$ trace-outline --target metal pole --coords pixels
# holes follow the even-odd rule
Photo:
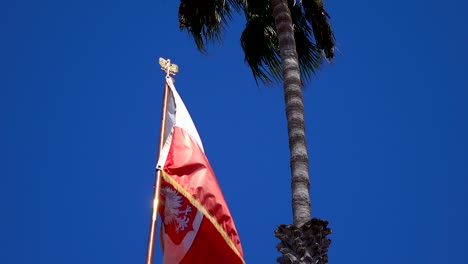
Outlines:
[[[159,192],[161,173],[160,169],[156,169],[155,176],[154,194],[153,199],[152,215],[151,219],[149,235],[147,247],[146,264],[152,264],[153,262],[154,248],[156,231],[159,200]],[[158,158],[156,162],[157,164],[164,142],[164,138],[166,123],[167,106],[169,95],[169,88],[167,82],[165,82],[163,97],[162,115],[161,119],[160,134],[158,152]]]

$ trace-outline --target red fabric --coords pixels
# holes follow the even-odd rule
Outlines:
[[[216,230],[210,221],[206,218],[204,218],[200,227],[197,235],[191,247],[181,262],[181,264],[242,264],[242,261],[229,247],[225,246],[226,244],[220,233]]]
[[[240,241],[231,215],[213,171],[203,151],[185,130],[178,127],[174,127],[171,146],[163,170],[185,190],[195,198],[203,206],[222,228],[234,245],[241,256],[243,255]],[[211,222],[208,218],[204,217],[193,242],[181,263],[243,263],[243,261],[233,250]],[[191,231],[185,229],[176,233],[173,226],[165,226],[165,231],[176,245],[179,243],[186,232]],[[189,203],[185,197],[178,205],[181,204],[180,209],[184,211]],[[195,210],[185,214],[189,217],[189,226],[192,226],[193,220],[189,214],[193,215]],[[163,182],[162,186],[170,183]],[[165,250],[171,250],[166,247]]]

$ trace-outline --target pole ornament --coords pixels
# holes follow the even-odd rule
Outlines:
[[[159,63],[161,67],[161,71],[162,69],[165,73],[166,71],[166,76],[175,75],[177,72],[178,74],[179,69],[178,65],[174,64],[171,64],[171,63],[170,59],[165,59],[160,57],[159,59]]]

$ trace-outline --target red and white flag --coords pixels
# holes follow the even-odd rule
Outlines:
[[[166,127],[164,134],[165,142],[158,161],[157,168],[161,170],[160,199],[161,232],[163,251],[163,264],[187,263],[194,264],[244,264],[242,248],[239,237],[231,215],[213,171],[204,152],[203,145],[193,122],[171,79],[166,76],[166,81],[169,87],[169,98],[167,110]]]

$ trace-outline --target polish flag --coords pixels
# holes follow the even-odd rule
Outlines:
[[[161,233],[163,252],[163,264],[187,263],[196,264],[244,264],[243,253],[239,237],[231,215],[214,173],[204,152],[203,145],[193,122],[170,77],[166,77],[166,81],[169,88],[169,98],[167,110],[166,127],[164,134],[165,142],[157,164],[157,169],[161,170],[160,199]]]

